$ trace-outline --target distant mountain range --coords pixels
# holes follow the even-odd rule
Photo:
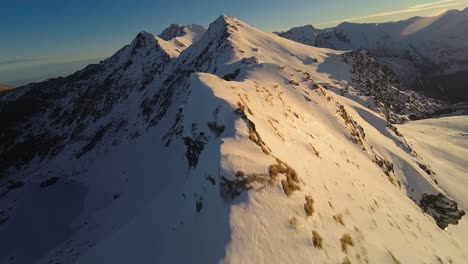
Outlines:
[[[408,86],[419,90],[430,96],[454,102],[463,101],[468,101],[468,90],[466,86],[468,80],[468,8],[462,11],[456,10],[448,11],[440,16],[428,17],[414,17],[406,20],[395,22],[362,24],[345,22],[330,30],[325,31],[316,29],[312,26],[297,27],[285,32],[279,33],[280,36],[308,45],[341,50],[363,49],[379,59],[393,69]]]
[[[0,72],[0,81],[9,85],[17,87],[23,86],[30,83],[44,81],[50,78],[55,78],[61,76],[67,76],[85,67],[90,64],[98,63],[99,61],[105,59],[103,58],[90,59],[73,61],[68,62],[54,63],[40,63],[22,68],[14,69],[2,69]]]

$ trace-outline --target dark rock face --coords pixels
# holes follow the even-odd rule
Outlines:
[[[203,208],[203,198],[202,196],[198,198],[196,202],[196,212],[199,213]]]
[[[52,177],[44,181],[39,185],[43,188],[53,185],[59,181],[59,178],[54,176],[55,177]]]
[[[423,194],[420,201],[420,205],[424,212],[430,215],[435,219],[437,224],[440,228],[444,229],[450,224],[456,225],[461,218],[465,215],[465,211],[459,209],[457,203],[448,197],[441,193],[436,195],[432,194]]]
[[[351,66],[351,73],[353,74],[352,81],[353,88],[362,95],[369,96],[375,100],[376,106],[387,119],[391,123],[402,123],[407,118],[402,118],[401,115],[405,115],[409,119],[414,120],[428,118],[434,115],[452,111],[450,105],[441,101],[427,97],[406,87],[397,77],[388,66],[371,56],[368,51],[360,50],[356,50],[341,55],[342,60]],[[349,91],[346,87],[345,93]]]
[[[185,153],[190,168],[194,168],[198,165],[199,156],[203,150],[204,148],[205,142],[202,141],[197,139],[194,139],[190,137],[184,137],[184,142],[187,147],[187,149]]]
[[[208,122],[208,124],[207,124],[210,130],[214,133],[216,137],[218,137],[224,132],[225,126],[217,123],[217,122],[213,121],[215,122]]]
[[[230,200],[234,199],[240,195],[243,191],[249,189],[245,180],[241,179],[240,180],[236,177],[234,180],[230,180],[225,177],[222,177],[220,183],[220,191],[225,200]]]
[[[236,79],[240,72],[240,69],[236,69],[234,72],[227,74],[223,76],[223,79],[227,81],[231,81]]]
[[[269,175],[259,174],[256,173],[252,174],[246,174],[242,171],[238,171],[235,175],[233,179],[229,179],[221,175],[220,184],[220,191],[223,198],[227,201],[232,200],[238,197],[243,192],[247,190],[253,189],[253,183],[258,184],[262,186],[266,186],[266,184],[271,183],[272,179]]]
[[[208,137],[204,134],[206,133],[199,131],[198,127],[196,124],[192,124],[192,136],[190,137],[184,137],[183,139],[185,144],[187,148],[185,153],[186,155],[187,161],[188,159],[189,168],[196,168],[201,153],[204,149],[205,144],[209,141]]]

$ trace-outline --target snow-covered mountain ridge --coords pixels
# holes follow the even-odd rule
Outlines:
[[[468,100],[465,85],[467,81],[464,77],[467,71],[468,49],[466,44],[468,40],[468,8],[462,11],[452,10],[438,16],[430,17],[415,17],[397,22],[375,23],[362,24],[345,22],[328,31],[315,30],[311,31],[309,27],[294,28],[279,35],[304,44],[341,50],[365,49],[373,56],[380,58],[401,75],[402,80],[414,88],[425,91],[427,94],[452,101]],[[419,74],[422,78],[414,78]],[[310,41],[316,39],[321,41]]]
[[[5,126],[0,131],[0,209],[0,263],[126,263],[139,262],[204,263],[347,263],[444,262],[463,263],[468,253],[463,247],[466,237],[454,235],[468,231],[463,211],[436,182],[446,171],[436,171],[403,137],[393,123],[408,119],[411,114],[429,114],[444,108],[444,104],[417,94],[406,94],[395,84],[392,92],[378,90],[375,85],[366,85],[366,78],[391,88],[394,78],[376,63],[368,62],[373,69],[356,63],[369,56],[303,45],[257,29],[233,17],[221,16],[199,37],[189,39],[194,43],[181,48],[173,39],[186,36],[175,27],[158,36],[143,31],[127,46],[99,65],[92,65],[70,76],[19,88],[0,94],[0,119]]]
[[[299,42],[304,44],[318,47],[329,48],[335,48],[321,35],[327,35],[324,31],[315,28],[311,25],[307,25],[300,27],[295,27],[285,32],[278,33],[279,36]]]

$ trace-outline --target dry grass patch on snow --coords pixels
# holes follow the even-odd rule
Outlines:
[[[306,213],[307,216],[312,216],[314,212],[314,201],[312,197],[313,196],[307,195],[305,197],[306,203],[304,205],[304,209]]]
[[[278,164],[273,164],[269,166],[269,174],[272,179],[276,178],[278,174],[283,174],[287,177],[281,181],[281,183],[284,193],[288,196],[290,196],[294,191],[299,190],[300,190],[299,183],[299,178],[296,171],[284,162],[277,158],[276,157],[277,163]]]
[[[354,246],[354,243],[352,237],[348,234],[344,234],[341,238],[340,240],[341,244],[341,248],[343,252],[347,253],[348,251],[348,247],[350,246]]]
[[[286,174],[288,172],[288,168],[285,164],[277,163],[279,164],[274,164],[270,165],[269,169],[269,173],[272,178],[275,178],[279,173]]]
[[[344,223],[342,214],[336,214],[338,215],[333,215],[333,219],[338,223],[344,226]]]
[[[323,239],[316,231],[312,231],[313,239],[313,243],[314,247],[318,249],[322,249],[323,247],[322,245]]]
[[[320,158],[320,154],[316,147],[313,145],[309,143],[309,145],[312,149],[312,150],[316,156]]]
[[[284,193],[288,196],[291,196],[294,191],[300,190],[300,188],[296,183],[292,181],[288,178],[286,179],[288,180],[282,180],[281,182]]]
[[[345,257],[343,260],[342,264],[351,264],[351,262],[348,257]]]

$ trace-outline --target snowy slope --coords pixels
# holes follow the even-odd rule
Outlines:
[[[462,190],[467,183],[467,176],[466,172],[468,171],[466,159],[468,156],[468,133],[467,135],[468,127],[467,116],[451,116],[417,121],[398,126],[399,131],[407,138],[409,143],[418,149],[418,154],[422,156],[433,169],[444,173],[437,177],[439,184],[461,203],[465,208],[468,200],[467,193]]]
[[[306,46],[257,29],[233,17],[222,16],[213,22],[200,39],[182,51],[174,48],[174,42],[146,33],[140,33],[132,43],[104,62],[66,78],[20,88],[0,95],[0,117],[9,122],[2,132],[1,159],[11,162],[0,169],[4,174],[0,180],[0,263],[218,263],[339,263],[349,261],[353,263],[432,263],[443,262],[464,263],[468,253],[464,247],[467,237],[454,235],[450,231],[464,213],[448,197],[462,197],[445,191],[421,166],[424,161],[392,124],[387,121],[372,96],[342,91],[359,89],[352,80],[365,77],[366,72],[353,73],[353,63],[343,61],[343,52]],[[448,205],[438,211],[435,203],[426,203],[421,211],[420,202],[424,195],[439,194]],[[27,104],[32,104],[30,112],[6,119],[8,114]],[[58,89],[62,92],[56,95],[48,89]],[[55,110],[50,105],[61,105],[63,109]],[[420,96],[420,103],[431,102]],[[58,137],[56,141],[38,140]],[[29,132],[21,134],[18,129],[25,129]],[[39,100],[48,94],[48,100]]]
[[[417,121],[398,126],[399,131],[408,139],[408,143],[418,150],[418,154],[430,165],[432,169],[438,173],[436,176],[438,183],[447,193],[458,201],[463,208],[467,208],[468,195],[465,188],[468,183],[468,116],[458,116],[444,117]],[[451,235],[459,237],[468,237],[468,222],[464,218],[458,226],[451,228]]]

